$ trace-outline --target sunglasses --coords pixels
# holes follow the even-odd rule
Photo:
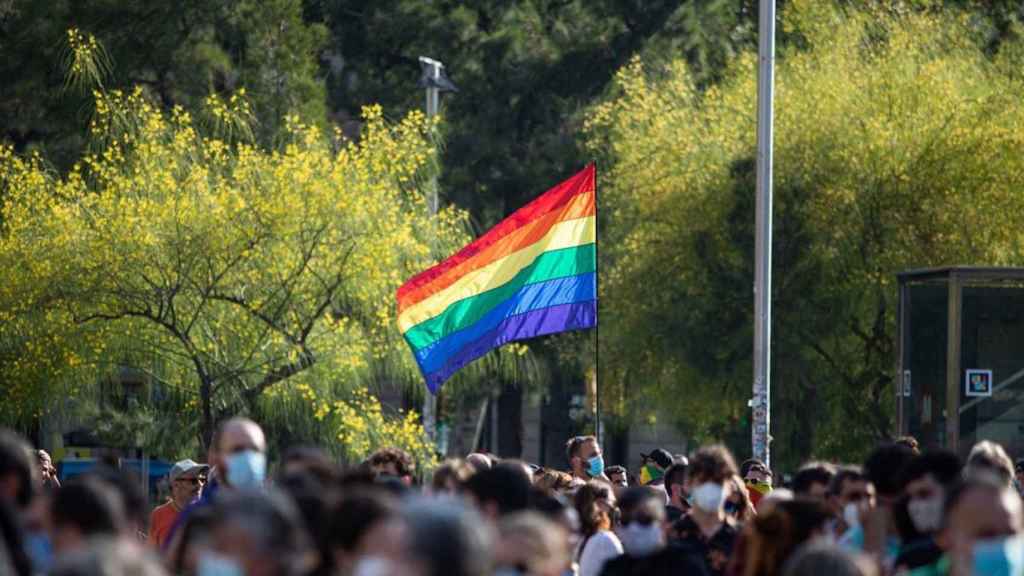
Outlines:
[[[206,478],[180,478],[175,480],[175,482],[188,483],[192,485],[206,484]]]

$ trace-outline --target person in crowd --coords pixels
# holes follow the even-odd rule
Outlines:
[[[663,477],[666,470],[674,464],[673,455],[669,452],[661,448],[653,449],[649,454],[640,454],[643,460],[641,470],[640,479],[641,485],[654,485],[663,486],[664,482]]]
[[[266,438],[262,429],[258,424],[247,418],[237,417],[223,422],[218,428],[213,436],[210,449],[208,453],[212,464],[212,474],[205,486],[199,499],[191,504],[179,514],[164,543],[163,550],[169,559],[176,556],[177,534],[181,526],[195,509],[215,504],[220,491],[231,492],[242,490],[258,490],[264,487],[267,466],[266,457]]]
[[[934,563],[917,568],[909,572],[909,576],[987,575],[1004,574],[1012,559],[1005,556],[1013,549],[1007,545],[1008,539],[1021,535],[1024,514],[1020,497],[995,476],[983,476],[969,478],[952,488],[947,496],[944,509],[943,526],[936,540],[945,553]]]
[[[571,490],[573,486],[573,478],[570,474],[556,470],[550,469],[542,469],[539,473],[535,474],[534,485],[539,488],[546,491],[552,491],[564,494]]]
[[[648,575],[666,575],[684,574],[690,576],[707,575],[704,559],[681,546],[667,544],[664,527],[666,516],[660,493],[651,486],[628,488],[619,501],[621,513],[621,524],[617,532],[624,547],[624,554],[607,561],[602,572],[603,576]]]
[[[803,498],[789,501],[779,502],[771,512],[756,517],[748,526],[749,544],[743,572],[744,576],[781,576],[785,563],[800,546],[815,537],[824,536],[827,530],[827,524],[832,515],[829,509],[823,502],[816,499]]]
[[[393,557],[401,553],[402,525],[398,522],[399,504],[394,496],[379,488],[368,486],[345,492],[332,511],[328,539],[334,555],[334,562],[339,574],[344,576],[355,574],[358,566],[372,566],[376,558]]]
[[[338,468],[332,459],[323,449],[313,446],[295,446],[287,449],[282,459],[281,470],[281,477],[295,476],[303,474],[313,476],[322,486],[329,486],[335,484],[338,479]]]
[[[855,556],[837,545],[819,542],[815,543],[811,542],[801,547],[786,562],[782,575],[789,576],[877,576],[877,570],[875,566],[861,557]]]
[[[751,459],[746,461],[741,465],[740,474],[746,485],[751,498],[751,502],[756,510],[762,498],[772,490],[772,472],[762,461],[755,459]]]
[[[500,464],[491,469],[473,475],[467,482],[464,488],[465,493],[469,496],[482,516],[493,523],[497,522],[500,517],[511,513],[526,510],[529,504],[531,487],[530,479],[521,465],[512,460]]]
[[[123,503],[127,522],[125,526],[127,535],[135,538],[138,542],[143,543],[147,540],[146,532],[149,518],[146,512],[149,505],[146,494],[143,492],[141,479],[134,471],[117,468],[101,460],[100,464],[88,472],[85,476],[96,479],[105,483],[117,493]]]
[[[377,574],[401,574],[411,576],[491,576],[494,556],[494,533],[472,508],[457,501],[444,499],[415,499],[405,505],[402,516],[404,551],[397,558],[397,565],[388,570],[386,565]]]
[[[838,469],[829,485],[828,496],[828,503],[832,510],[834,517],[832,524],[832,535],[837,539],[843,536],[851,527],[860,525],[860,517],[875,506],[874,486],[867,480],[858,466],[845,466]]]
[[[224,494],[214,505],[210,547],[199,554],[198,574],[244,574],[248,576],[298,576],[307,574],[315,565],[315,555],[299,513],[291,499],[277,491],[256,491],[249,489]]]
[[[897,506],[902,496],[902,488],[899,473],[914,457],[913,451],[904,444],[888,443],[878,447],[868,457],[863,468],[868,481],[874,486],[876,493],[876,505],[866,511],[857,519],[849,518],[857,524],[846,531],[839,542],[852,551],[863,551],[875,558],[887,570],[892,569],[901,546],[901,542],[895,520]]]
[[[617,508],[614,493],[610,485],[600,480],[591,480],[577,491],[574,498],[574,504],[580,520],[581,528],[581,540],[575,552],[574,557],[579,566],[578,576],[598,576],[607,561],[623,553],[623,546],[614,531]]]
[[[471,453],[466,458],[467,463],[471,465],[477,473],[478,472],[492,468],[494,463],[488,455],[481,453]]]
[[[435,471],[431,483],[431,491],[435,494],[441,494],[454,495],[460,492],[463,488],[468,480],[474,475],[476,471],[472,465],[465,461],[460,459],[447,459]]]
[[[687,489],[692,507],[689,513],[674,524],[672,531],[677,538],[688,547],[697,550],[705,560],[709,573],[715,576],[724,574],[728,560],[732,555],[738,533],[737,529],[730,521],[724,510],[731,478],[738,473],[733,457],[726,447],[719,444],[700,448],[691,458],[687,474]]]
[[[903,445],[910,449],[914,455],[920,455],[920,446],[918,441],[915,437],[907,435],[908,436],[903,436],[897,439],[895,443]]]
[[[399,448],[383,448],[373,453],[366,462],[376,477],[386,476],[398,479],[407,486],[412,486],[415,473],[415,462],[409,454]]]
[[[1014,485],[1020,495],[1021,494],[1024,498],[1024,458],[1019,458],[1015,464],[1015,472]]]
[[[896,562],[897,570],[912,569],[933,563],[941,556],[942,552],[935,538],[942,525],[945,498],[949,490],[961,479],[961,463],[956,454],[946,450],[933,450],[916,456],[901,472],[907,523],[897,522],[904,543]]]
[[[802,466],[793,479],[791,488],[797,498],[811,498],[825,503],[830,483],[835,474],[835,468],[830,464],[818,462],[811,462]]]
[[[580,523],[578,514],[570,501],[564,496],[558,493],[547,491],[534,487],[531,492],[530,499],[530,510],[539,513],[560,528],[563,534],[566,553],[571,562],[576,548],[579,542]]]
[[[985,440],[976,444],[969,453],[964,470],[964,475],[969,478],[991,475],[1007,486],[1010,486],[1015,475],[1012,461],[1000,444]]]
[[[60,483],[57,475],[57,471],[53,464],[50,454],[46,450],[38,449],[36,453],[38,468],[43,488],[47,490],[51,490],[60,487]]]
[[[669,497],[669,501],[666,507],[666,514],[667,522],[671,525],[682,517],[690,508],[690,506],[687,500],[686,483],[688,464],[688,460],[686,463],[682,462],[677,462],[670,467],[666,472],[664,478],[665,480],[664,485]]]
[[[568,539],[565,530],[538,512],[530,511],[522,511],[505,516],[497,524],[497,540],[501,545],[495,547],[495,574],[511,574],[537,576],[560,576],[571,569],[571,555],[568,548]]]
[[[155,508],[150,515],[148,542],[159,548],[163,546],[179,514],[189,505],[200,498],[209,468],[207,465],[199,464],[190,459],[175,462],[168,474],[168,481],[170,488],[170,496],[167,502]]]
[[[607,467],[605,472],[613,487],[617,489],[623,489],[629,487],[628,478],[628,473],[625,467],[618,465]]]
[[[52,504],[51,512],[54,550],[58,558],[65,554],[83,548],[89,538],[100,537],[118,538],[127,535],[128,530],[124,503],[118,492],[107,483],[94,477],[82,477],[67,481],[56,494]]]
[[[299,469],[279,479],[275,485],[291,498],[299,513],[313,548],[313,566],[306,576],[333,576],[336,571],[333,550],[330,539],[330,514],[336,499],[335,484],[324,484],[316,473]]]
[[[211,545],[211,534],[214,510],[213,506],[199,507],[190,515],[181,527],[180,536],[180,542],[173,556],[167,558],[167,564],[175,574],[191,575],[196,574],[200,555]]]
[[[578,436],[569,440],[566,447],[566,455],[573,477],[579,480],[586,481],[592,478],[597,478],[607,481],[604,471],[604,462],[601,449],[596,436]]]
[[[166,572],[159,562],[139,546],[119,539],[100,538],[86,544],[81,548],[62,557],[49,576],[165,576]]]
[[[41,482],[40,477],[36,475],[38,467],[33,460],[31,449],[28,443],[15,433],[5,429],[0,429],[0,500],[12,506],[20,513],[24,513],[31,503]]]
[[[726,500],[724,507],[725,512],[732,523],[738,524],[742,524],[752,519],[756,512],[750,499],[750,495],[745,484],[738,474],[729,479],[729,495]]]
[[[0,531],[3,537],[3,543],[0,547],[0,574],[10,574],[14,576],[33,576],[33,566],[31,558],[29,557],[24,533],[15,508],[5,503],[0,503]]]
[[[758,515],[765,514],[772,510],[781,502],[791,501],[795,499],[794,493],[788,488],[775,488],[768,494],[762,497],[758,505],[755,509]]]

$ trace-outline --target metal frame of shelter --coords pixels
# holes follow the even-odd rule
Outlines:
[[[960,393],[963,381],[964,367],[962,361],[963,288],[968,285],[1013,283],[1020,284],[1024,292],[1024,268],[949,267],[941,268],[909,270],[897,274],[899,286],[897,362],[897,429],[901,435],[908,434],[908,423],[904,408],[905,396],[903,390],[907,359],[906,348],[910,325],[908,310],[911,284],[923,282],[943,282],[947,285],[948,327],[946,340],[945,411],[945,447],[955,452],[960,452],[960,416],[983,399],[973,399],[962,404]],[[1024,379],[1024,370],[1020,370],[1002,381],[993,383],[992,391],[995,392]]]

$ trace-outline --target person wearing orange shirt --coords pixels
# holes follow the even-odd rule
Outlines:
[[[151,514],[148,542],[157,547],[163,546],[180,512],[191,503],[199,499],[204,485],[209,467],[187,459],[176,463],[169,472],[168,477],[171,489],[171,496],[166,503],[154,509]]]

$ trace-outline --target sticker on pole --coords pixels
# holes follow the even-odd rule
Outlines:
[[[993,375],[992,370],[974,369],[968,369],[966,372],[965,382],[966,388],[966,396],[971,397],[988,397],[992,396],[993,390]]]
[[[910,397],[912,389],[911,382],[911,370],[903,370],[902,391],[902,395],[905,397]]]

